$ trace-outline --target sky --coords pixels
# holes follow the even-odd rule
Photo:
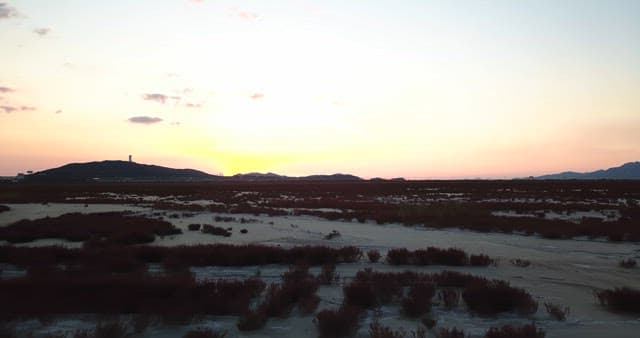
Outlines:
[[[451,178],[512,178],[567,170],[588,171],[640,160],[640,1],[632,0],[449,0],[255,1],[175,0],[97,1],[75,0],[0,0],[0,176],[51,168],[69,163],[133,158],[136,162],[203,170],[210,173],[274,172],[290,175],[349,173],[364,177]]]

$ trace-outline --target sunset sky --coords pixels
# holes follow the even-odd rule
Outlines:
[[[0,0],[0,175],[14,175],[19,171],[40,170],[73,162],[126,158],[131,153],[138,162],[181,168],[188,167],[226,175],[254,171],[296,175],[343,172],[366,177],[450,178],[517,177],[568,170],[587,171],[640,160],[640,1],[589,0],[419,1],[378,0],[324,1],[115,0],[109,1],[65,0]]]

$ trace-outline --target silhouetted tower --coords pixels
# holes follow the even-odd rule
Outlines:
[[[129,155],[129,162],[132,162],[132,155]]]

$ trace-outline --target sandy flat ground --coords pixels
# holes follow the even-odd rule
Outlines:
[[[532,236],[489,234],[458,230],[434,230],[398,225],[381,225],[367,223],[327,221],[313,217],[292,216],[276,217],[245,215],[230,215],[238,219],[242,217],[257,220],[249,223],[232,222],[216,223],[212,218],[218,214],[205,212],[182,218],[164,218],[184,230],[183,234],[156,240],[155,245],[171,245],[219,243],[240,244],[253,243],[288,246],[303,245],[358,246],[364,250],[377,249],[384,254],[388,249],[402,247],[414,249],[430,246],[461,248],[470,253],[484,253],[500,260],[498,266],[453,268],[439,266],[421,267],[394,267],[383,263],[371,264],[363,260],[357,264],[341,264],[337,269],[342,278],[347,280],[366,267],[388,271],[401,271],[407,269],[426,272],[436,272],[445,269],[460,271],[510,281],[513,285],[524,288],[541,302],[539,309],[533,318],[525,319],[510,315],[502,315],[498,318],[471,317],[462,306],[452,311],[446,311],[436,305],[433,310],[439,326],[464,328],[473,337],[481,337],[487,328],[509,323],[528,323],[532,320],[547,331],[547,337],[640,337],[640,316],[613,314],[596,304],[592,293],[594,289],[627,286],[640,289],[640,268],[622,269],[616,265],[623,258],[640,258],[640,244],[582,240],[550,240]],[[270,319],[265,329],[249,334],[240,333],[235,329],[236,317],[207,318],[191,327],[205,326],[226,329],[231,337],[313,337],[317,334],[311,316],[301,316],[294,312],[289,319]],[[54,204],[10,204],[11,211],[0,213],[0,227],[20,219],[62,215],[69,212],[93,212],[130,210],[140,214],[150,215],[159,211],[139,206],[113,205]],[[258,272],[268,282],[277,280],[286,267],[280,266],[232,268],[211,267],[192,269],[199,278],[243,278],[253,276]],[[411,330],[418,326],[418,321],[403,318],[397,306],[382,307],[381,323]],[[233,235],[227,238],[188,231],[186,226],[191,223],[204,223],[233,228]],[[320,308],[338,307],[342,297],[341,284],[331,287],[321,287],[319,294],[322,299]],[[571,312],[566,322],[553,321],[545,312],[543,303],[548,301],[570,307]],[[151,327],[145,337],[180,337],[189,327]],[[38,329],[44,332],[80,325],[77,320],[56,322],[52,327]],[[511,258],[523,258],[531,261],[531,266],[522,269],[508,263]],[[330,241],[322,238],[334,229],[343,235]],[[362,324],[359,336],[366,336],[371,315]],[[55,240],[40,240],[34,245],[65,244]],[[240,234],[240,229],[248,229],[248,234]]]

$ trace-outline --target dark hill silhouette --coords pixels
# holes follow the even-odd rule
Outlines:
[[[103,161],[99,162],[79,163],[68,164],[57,168],[50,169],[35,173],[26,177],[25,181],[51,182],[58,181],[164,181],[195,181],[220,179],[220,176],[211,175],[201,171],[190,169],[176,169],[153,165],[140,164],[135,162],[119,161]]]
[[[344,174],[322,175],[315,175],[300,177],[292,177],[269,173],[264,174],[258,173],[238,174],[230,177],[211,175],[204,172],[192,169],[175,169],[166,167],[123,161],[103,161],[99,162],[77,163],[69,164],[56,168],[46,170],[25,176],[24,182],[115,182],[135,181],[139,182],[158,181],[204,181],[223,180],[246,181],[289,181],[298,180],[321,181],[358,181],[362,179],[353,175]]]
[[[587,180],[609,179],[612,180],[636,180],[640,179],[640,162],[630,162],[618,167],[614,167],[604,170],[599,170],[591,172],[582,173],[569,171],[561,173],[541,176],[540,176],[535,179],[550,180],[582,179]]]

